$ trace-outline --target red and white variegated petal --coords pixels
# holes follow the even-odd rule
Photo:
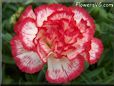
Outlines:
[[[41,59],[39,57],[36,52],[32,51],[29,51],[24,48],[19,38],[19,37],[16,36],[11,40],[10,45],[11,43],[12,52],[14,59],[20,70],[22,70],[24,72],[29,73],[33,73],[37,72],[42,69],[43,63]]]
[[[67,12],[69,11],[57,11],[55,12],[48,17],[48,20],[55,20],[66,19],[71,20],[72,19],[74,14],[73,15],[72,11]]]
[[[37,21],[37,26],[39,27],[43,25],[43,22],[47,20],[47,17],[51,15],[54,11],[55,10],[51,9],[48,5],[44,5],[40,6],[36,8],[35,7],[35,12],[37,19],[36,23]]]
[[[83,56],[84,60],[87,62],[89,62],[90,56],[89,58],[89,53],[86,51],[84,51],[79,55]]]
[[[51,52],[51,50],[47,44],[42,40],[40,39],[37,45],[37,52],[40,57],[45,64],[47,61],[48,56]]]
[[[84,48],[79,46],[78,46],[74,48],[77,48],[68,52],[66,53],[68,54],[66,54],[69,60],[73,60],[73,59],[77,58],[77,57],[80,53],[84,51]]]
[[[81,54],[89,64],[93,64],[97,62],[99,60],[101,55],[103,51],[103,46],[102,42],[98,39],[96,38],[94,38],[90,41],[92,42],[87,44],[89,45],[87,46],[85,51],[81,53]],[[91,49],[86,49],[89,47]]]
[[[78,38],[77,37],[77,42],[76,42],[72,45],[76,48],[73,52],[71,51],[72,52],[67,54],[67,55],[69,59],[72,59],[76,56],[82,53],[85,49],[85,46],[89,43],[87,42],[91,40],[90,39],[89,34],[85,34],[87,33],[83,34],[86,36],[81,38],[82,39]]]
[[[91,42],[92,37],[93,39],[93,34],[90,29],[86,29],[86,32],[85,32],[81,34],[83,36],[81,38],[77,38],[77,42],[73,45],[78,46],[79,44],[80,47],[84,47],[90,40]]]
[[[78,40],[80,41],[84,42],[82,43],[84,44],[92,39],[93,36],[95,31],[95,26],[94,21],[91,16],[90,16],[88,12],[87,12],[81,7],[77,6],[77,7],[72,8],[72,10],[74,14],[74,19],[76,22],[79,29],[82,34],[83,38]]]
[[[56,11],[60,11],[67,10],[67,7],[61,4],[50,4],[49,7]]]
[[[32,9],[32,6],[30,4],[22,13],[19,19],[14,26],[14,31],[17,33],[19,33],[21,24],[24,19],[27,18],[31,18],[35,20],[36,20],[36,16]]]
[[[90,26],[87,26],[87,21],[86,21],[82,19],[81,19],[80,23],[77,25],[83,37],[83,38],[79,40],[85,42],[85,43],[89,41],[93,38],[94,34],[94,29],[92,27],[92,30]]]
[[[35,7],[35,12],[37,16],[37,26],[39,27],[43,25],[43,22],[47,20],[48,16],[49,16],[53,13],[57,11],[62,11],[67,10],[67,7],[63,5],[59,4],[52,4],[48,5],[43,5],[36,8]]]
[[[47,43],[43,40],[39,40],[39,44],[46,54],[50,53],[51,49],[49,48],[48,44],[45,44]]]
[[[75,49],[68,51],[66,54],[69,60],[72,60],[76,58],[77,56],[78,55],[82,53],[85,49],[84,47],[85,43],[85,41],[84,40],[80,40],[78,37],[77,40],[73,45],[72,43],[72,47],[75,47]]]
[[[74,13],[74,19],[78,25],[78,22],[79,24],[82,19],[83,19],[87,21],[87,25],[90,26],[91,29],[95,29],[95,26],[94,21],[87,11],[84,11],[86,10],[81,7],[77,6],[72,8],[72,12]]]
[[[95,26],[94,21],[91,16],[90,16],[88,12],[87,12],[81,7],[77,6],[77,7],[72,8],[72,10],[74,14],[74,20],[75,20],[78,27],[80,31],[81,32],[83,37],[77,41],[80,41],[81,42],[80,45],[81,43],[84,47],[84,44],[92,39],[94,35],[95,30]]]
[[[36,36],[37,32],[38,32],[38,28],[37,28],[34,20],[30,18],[26,18],[25,20],[24,18],[22,25],[21,24],[20,37],[22,42],[25,48],[29,49],[29,50],[34,48],[35,46],[34,42],[33,41]]]
[[[32,6],[30,4],[23,12],[20,17],[19,20],[20,21],[21,21],[26,18],[28,18],[28,17],[33,19],[36,20],[36,16],[32,9]]]
[[[89,52],[89,57],[90,55],[89,59],[89,63],[92,64],[96,63],[100,58],[101,55],[103,51],[103,45],[101,41],[102,40],[96,39],[98,38],[93,38],[91,41],[91,46],[90,44],[91,48]]]
[[[38,43],[37,45],[37,52],[42,61],[45,63],[47,62],[47,55]]]
[[[77,77],[83,72],[84,66],[84,60],[81,56],[77,56],[74,60],[71,61],[66,58],[67,57],[64,57],[60,59],[56,59],[55,57],[51,56],[48,58],[48,69],[46,73],[46,79],[51,83],[66,83],[70,80],[72,80]]]
[[[15,33],[19,34],[21,28],[21,24],[22,22],[21,21],[17,21],[14,26],[14,29]]]

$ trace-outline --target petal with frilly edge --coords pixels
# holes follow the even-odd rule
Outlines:
[[[14,31],[17,33],[19,33],[22,20],[24,20],[26,18],[31,18],[35,20],[36,18],[36,16],[32,9],[32,6],[30,5],[26,7],[26,8],[22,13],[19,19],[14,26]]]
[[[77,6],[73,7],[69,7],[71,8],[73,13],[74,13],[74,19],[78,25],[79,22],[80,24],[80,22],[83,18],[86,22],[87,20],[87,25],[91,27],[91,29],[93,29],[94,31],[95,27],[94,20],[93,19],[86,10],[81,7]]]
[[[11,43],[12,52],[14,59],[20,70],[22,70],[24,72],[29,73],[33,73],[37,72],[42,69],[43,63],[41,59],[39,57],[36,52],[32,51],[29,51],[24,48],[19,38],[19,37],[16,36],[11,40],[10,45]]]
[[[74,60],[71,61],[69,60],[65,57],[64,57],[60,59],[56,59],[53,55],[49,57],[48,60],[48,69],[46,73],[46,79],[51,83],[66,83],[70,80],[72,80],[77,77],[83,72],[84,66],[84,60],[81,56],[77,56]]]
[[[37,25],[38,27],[42,26],[44,21],[47,21],[48,16],[49,16],[55,12],[62,11],[68,10],[67,9],[67,7],[63,5],[59,4],[52,4],[48,5],[43,5],[36,8],[35,7],[35,12],[37,19]]]
[[[90,41],[92,42],[87,46],[90,47],[90,50],[88,51],[87,52],[88,48],[85,53],[84,51],[82,54],[82,56],[86,59],[84,60],[88,61],[89,64],[93,64],[97,62],[100,58],[103,51],[103,45],[101,41],[102,40],[96,39],[98,38],[94,38]]]
[[[40,57],[45,64],[47,61],[48,56],[51,52],[51,50],[46,43],[43,42],[45,41],[39,40],[38,44],[37,45],[37,52]]]
[[[28,17],[34,19],[35,21],[36,17],[36,16],[33,10],[32,11],[32,6],[30,4],[23,12],[20,17],[19,20],[22,20]]]
[[[56,20],[65,19],[72,20],[73,16],[73,13],[70,11],[57,11],[55,12],[48,17],[48,20]]]
[[[30,18],[25,18],[27,19],[24,19],[21,25],[20,35],[19,33],[19,35],[22,42],[25,48],[30,50],[31,48],[32,50],[35,46],[34,41],[33,43],[35,36],[36,38],[37,31],[38,33],[38,28],[37,28],[34,20]]]
[[[90,41],[93,36],[94,36],[95,28],[95,24],[93,19],[87,11],[81,7],[77,6],[73,7],[69,7],[71,8],[73,13],[74,13],[74,20],[75,20],[77,25],[79,29],[82,34],[83,38],[79,41],[83,41],[84,44],[89,41]]]
[[[37,21],[36,19],[37,25],[38,27],[42,26],[44,21],[46,21],[48,16],[52,14],[54,11],[55,10],[51,9],[48,5],[43,5],[41,6],[40,6],[34,9],[35,11],[35,15],[36,13]]]

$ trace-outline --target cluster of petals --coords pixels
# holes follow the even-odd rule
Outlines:
[[[87,11],[83,8],[78,6],[71,7],[67,7],[63,5],[59,4],[51,4],[47,5],[44,5],[37,7],[33,10],[31,5],[26,8],[21,15],[16,23],[14,27],[14,30],[16,34],[10,42],[12,50],[12,54],[14,58],[15,62],[21,71],[32,74],[42,70],[44,64],[47,64],[46,79],[51,83],[65,83],[74,79],[80,75],[84,70],[84,63],[85,61],[89,63],[89,64],[93,64],[97,62],[99,59],[103,51],[103,47],[102,43],[100,39],[94,37],[95,30],[95,26],[94,21]]]

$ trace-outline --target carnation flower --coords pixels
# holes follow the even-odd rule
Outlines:
[[[94,21],[87,11],[83,8],[78,6],[71,7],[67,7],[63,5],[59,4],[51,4],[49,5],[43,5],[38,7],[33,10],[35,11],[32,10],[32,6],[28,6],[21,15],[19,19],[16,23],[14,27],[14,30],[16,34],[11,41],[11,44],[12,52],[15,62],[21,71],[32,74],[41,70],[44,64],[47,64],[48,68],[46,72],[46,79],[51,83],[65,83],[74,79],[80,75],[84,70],[84,63],[85,61],[89,63],[89,64],[93,64],[97,62],[99,59],[103,51],[103,47],[102,43],[99,39],[94,37],[95,30],[95,26]]]

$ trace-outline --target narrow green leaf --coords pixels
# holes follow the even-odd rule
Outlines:
[[[49,0],[48,2],[49,4],[54,3],[59,3],[55,0]]]
[[[37,76],[37,74],[25,74],[25,76],[27,80],[28,81],[32,82],[36,82]]]
[[[44,65],[43,69],[38,73],[37,80],[39,82],[44,80],[45,78],[45,73],[47,69],[47,65]]]
[[[11,57],[7,55],[2,55],[2,59],[3,63],[10,64],[15,64],[13,57]]]
[[[85,61],[84,64],[85,68],[84,66],[85,70],[87,70],[89,66],[88,62]]]
[[[106,84],[111,84],[109,83],[114,82],[114,74],[113,74],[109,76],[105,79],[102,81]]]
[[[8,42],[12,39],[12,35],[8,33],[4,34],[2,34],[2,37],[4,41]]]
[[[22,2],[26,5],[28,5],[34,1],[35,0],[27,0],[26,2]]]
[[[83,75],[80,76],[80,77],[84,82],[85,80],[86,84],[89,84],[90,83],[88,79]]]
[[[103,32],[100,28],[100,25],[98,24],[96,24],[96,31],[97,31],[102,34],[103,34]]]
[[[95,8],[91,8],[89,11],[89,12],[91,15],[92,16],[96,19],[98,16],[96,15],[99,15],[100,8],[98,7],[93,7]]]
[[[43,70],[41,70],[38,75],[37,80],[38,82],[42,81],[45,77],[45,72],[44,74]]]
[[[108,77],[107,72],[103,66],[103,73],[104,77],[103,75],[104,79],[106,77]]]
[[[13,81],[13,80],[10,76],[6,76],[4,80],[3,79],[3,84],[8,85],[12,83]]]
[[[108,52],[110,50],[106,49],[103,51],[103,53],[100,59],[97,64],[97,66],[100,66],[102,62],[105,58],[105,56]]]
[[[97,76],[98,75],[102,72],[102,68],[97,68],[97,69],[90,71],[87,73],[84,74],[89,78],[92,78]]]

